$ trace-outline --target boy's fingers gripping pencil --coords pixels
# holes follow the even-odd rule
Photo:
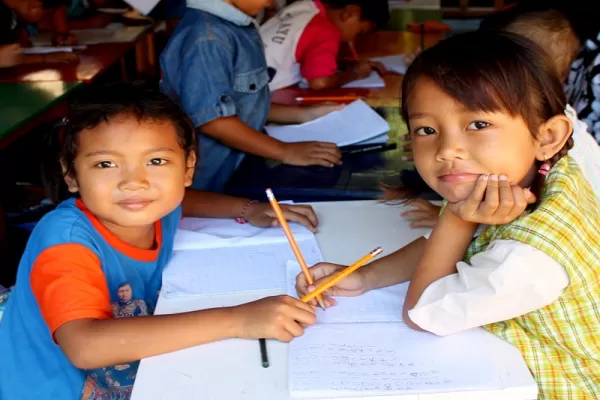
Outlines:
[[[301,298],[301,301],[306,303],[310,301],[316,297],[321,295],[323,292],[336,284],[364,265],[369,261],[378,255],[382,253],[383,249],[380,247],[378,247],[360,259],[352,265],[346,268],[335,275],[330,279],[320,285],[313,291]]]
[[[314,283],[313,277],[308,267],[292,234],[288,224],[278,203],[271,189],[266,189],[266,194],[275,213],[278,221],[284,232],[300,266],[309,286]],[[315,296],[321,308],[325,309],[322,297],[320,296]]]

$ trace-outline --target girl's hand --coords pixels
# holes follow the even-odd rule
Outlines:
[[[315,308],[296,299],[288,296],[277,296],[275,297],[269,297],[253,302],[237,306],[232,308],[234,315],[234,320],[237,327],[237,337],[245,339],[258,339],[262,338],[278,340],[282,342],[289,342],[295,337],[301,336],[304,332],[304,327],[314,324],[317,321],[314,313]]]
[[[376,61],[369,61],[369,65],[370,65],[372,70],[376,71],[379,75],[384,75],[388,73],[388,72],[384,64],[380,62]]]
[[[405,218],[410,221],[410,228],[433,228],[436,224],[439,218],[441,207],[437,206],[426,200],[419,198],[406,203],[408,204],[406,205],[413,208],[400,214]]]
[[[289,205],[281,204],[280,206],[286,220],[298,223],[303,225],[314,233],[317,231],[318,219],[312,207],[305,205]],[[248,206],[245,215],[245,219],[251,224],[258,227],[274,227],[280,225],[271,206],[267,203],[255,203]]]
[[[303,122],[309,122],[327,115],[332,112],[342,110],[345,106],[344,104],[340,104],[328,102],[309,106],[302,107],[302,116],[301,118]]]
[[[336,305],[336,300],[331,296],[353,297],[361,295],[366,291],[364,277],[360,270],[353,273],[325,291],[322,295],[325,307],[328,308]],[[340,265],[325,263],[320,263],[310,268],[310,270],[315,280],[313,285],[309,286],[303,273],[299,274],[296,279],[296,289],[300,298],[312,291],[318,286],[346,267]],[[316,306],[316,300],[312,300],[311,305]]]
[[[517,218],[524,212],[528,205],[534,203],[536,199],[529,189],[510,183],[504,175],[481,175],[477,181],[470,196],[465,200],[455,203],[449,203],[447,207],[455,214],[465,221],[489,225],[498,225],[510,223]]]
[[[20,57],[22,53],[22,47],[18,44],[9,44],[7,45],[0,45],[0,68],[5,67],[11,67],[17,65],[19,62]]]

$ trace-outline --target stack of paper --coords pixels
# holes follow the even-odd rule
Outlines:
[[[385,87],[385,82],[377,72],[373,71],[369,77],[351,82],[343,86],[343,88],[381,88]]]
[[[384,57],[372,58],[371,61],[377,62],[381,62],[385,67],[388,71],[403,75],[405,74],[408,67],[404,60],[405,54],[399,54],[401,55],[396,55]]]
[[[390,130],[389,123],[378,114],[362,100],[358,100],[337,111],[333,112],[319,119],[301,125],[267,126],[266,130],[269,135],[283,142],[294,142],[313,141],[330,142],[342,146],[357,144],[385,134]]]
[[[317,311],[318,323],[306,330],[304,335],[291,342],[289,354],[289,389],[291,398],[310,399],[387,396],[447,392],[462,390],[483,390],[500,388],[502,384],[496,371],[489,363],[482,331],[477,329],[446,337],[437,337],[431,334],[410,329],[402,321],[401,313],[407,288],[406,283],[388,288],[376,290],[356,298],[337,298],[337,305],[325,311]],[[296,263],[290,262],[288,266],[288,294],[295,295],[294,281],[300,270]]]

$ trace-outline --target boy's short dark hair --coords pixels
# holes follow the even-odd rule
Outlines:
[[[509,32],[526,37],[535,42],[547,52],[555,62],[556,69],[562,80],[566,79],[572,63],[579,53],[581,44],[574,29],[566,15],[554,9],[530,11],[515,9],[493,15],[483,20],[480,27],[481,30]]]
[[[376,29],[381,29],[386,26],[390,18],[390,13],[388,0],[322,0],[323,3],[337,9],[345,7],[349,5],[357,5],[361,7],[362,13],[361,19],[372,22],[376,27]]]

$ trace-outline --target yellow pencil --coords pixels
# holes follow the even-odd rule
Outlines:
[[[348,276],[355,271],[363,266],[369,261],[381,253],[384,250],[380,247],[378,247],[360,259],[352,265],[344,269],[327,281],[318,286],[315,290],[302,297],[301,301],[306,303],[319,296],[326,290],[333,286],[341,280]]]
[[[286,236],[294,254],[296,256],[297,260],[300,265],[308,284],[313,284],[314,280],[312,275],[297,244],[289,226],[277,201],[271,189],[266,189],[266,194],[280,224]],[[321,308],[325,309],[322,297],[317,295],[317,300]]]

